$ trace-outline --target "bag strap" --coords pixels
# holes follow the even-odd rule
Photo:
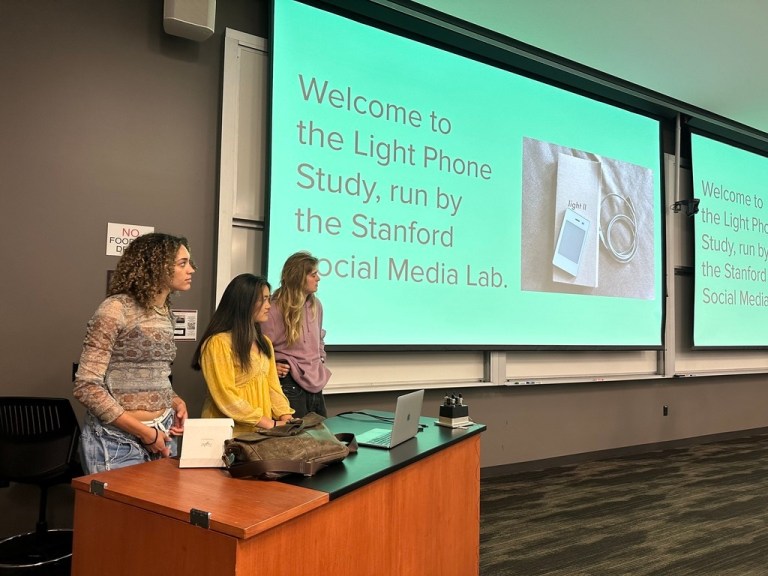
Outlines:
[[[241,463],[227,467],[231,477],[238,478],[251,476],[257,477],[270,472],[292,472],[310,476],[315,474],[327,464],[323,463],[291,460],[287,459],[272,459],[268,460],[254,461]],[[339,433],[334,435],[337,439],[348,447],[350,453],[356,453],[358,450],[358,445],[354,434],[350,433]]]
[[[349,450],[349,453],[358,453],[358,444],[355,435],[352,433],[338,433],[334,435],[338,440],[346,445]]]
[[[278,459],[270,459],[272,460],[252,461],[233,465],[228,468],[230,475],[235,478],[248,477],[258,477],[270,472],[293,472],[309,476],[313,475],[325,465],[314,462]]]

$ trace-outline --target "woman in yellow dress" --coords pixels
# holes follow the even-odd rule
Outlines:
[[[229,417],[235,421],[234,435],[252,432],[257,428],[272,428],[292,419],[293,410],[283,392],[278,379],[272,343],[262,332],[260,324],[267,319],[270,306],[270,284],[262,277],[247,273],[236,276],[228,285],[193,356],[192,367],[203,372],[207,387],[208,394],[203,406],[202,417]]]

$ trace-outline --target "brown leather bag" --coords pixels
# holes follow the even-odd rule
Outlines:
[[[352,434],[333,434],[324,423],[325,418],[315,413],[309,413],[300,419],[294,419],[284,425],[243,435],[225,441],[223,460],[232,478],[255,477],[262,479],[277,479],[289,473],[298,473],[307,476],[312,476],[329,464],[341,461],[350,454],[357,451],[357,444]]]

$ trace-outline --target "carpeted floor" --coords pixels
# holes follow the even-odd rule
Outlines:
[[[583,464],[482,480],[481,485],[481,521],[480,576],[593,575],[671,576],[684,575],[768,575],[768,435],[746,438]]]

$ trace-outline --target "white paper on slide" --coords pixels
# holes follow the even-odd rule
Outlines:
[[[196,418],[185,421],[179,464],[179,468],[204,467],[224,467],[222,458],[225,440],[232,438],[234,423],[232,418]]]
[[[553,265],[553,281],[591,287],[598,287],[598,269],[599,243],[598,239],[601,167],[599,162],[559,153],[558,158],[556,190],[554,239],[556,243],[565,212],[568,207],[589,220],[590,224],[582,254],[582,258],[577,275],[572,276]]]

